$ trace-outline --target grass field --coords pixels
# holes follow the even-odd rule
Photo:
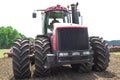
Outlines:
[[[7,57],[7,55],[4,55],[4,52],[9,52],[9,49],[0,49],[0,58]]]
[[[120,55],[120,52],[110,52],[113,54]]]

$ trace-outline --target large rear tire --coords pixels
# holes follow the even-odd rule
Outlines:
[[[108,47],[104,40],[102,38],[96,37],[90,37],[90,44],[92,47],[92,49],[94,53],[94,58],[93,63],[94,61],[93,70],[96,71],[105,71],[108,66],[110,60],[109,59],[110,56]]]
[[[44,66],[46,61],[47,57],[46,55],[51,53],[50,48],[50,40],[46,37],[38,37],[35,41],[35,74],[34,72],[35,77],[43,77],[49,74],[49,69]]]
[[[13,61],[12,59],[13,65],[13,72],[15,79],[23,79],[27,78],[27,79],[31,77],[30,67],[29,64],[30,66],[29,55],[28,57],[29,53],[29,48],[30,48],[29,44],[29,40],[27,39],[22,39],[24,40],[20,39],[18,39],[14,42],[13,51],[13,57],[12,55]]]

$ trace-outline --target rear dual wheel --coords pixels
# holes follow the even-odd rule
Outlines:
[[[28,39],[17,39],[14,43],[13,50],[12,60],[13,59],[12,61],[13,65],[13,72],[15,79],[21,79],[30,78],[31,77],[30,66],[29,55],[28,57],[30,48],[29,41]]]
[[[45,65],[47,57],[46,55],[51,53],[50,48],[50,42],[48,38],[46,37],[38,37],[35,41],[35,74],[34,72],[35,77],[43,77],[49,74],[50,72],[51,71],[47,68],[46,67]]]
[[[92,49],[94,53],[94,61],[93,59],[94,64],[92,69],[95,71],[100,71],[98,72],[102,71],[105,71],[107,68],[109,64],[109,60],[110,62],[109,57],[110,57],[109,50],[107,45],[103,39],[98,37],[90,37],[90,44],[92,47]]]
[[[13,61],[13,72],[15,79],[27,79],[31,77],[30,66],[30,62],[31,64],[29,56],[30,52],[31,49],[30,44],[28,39],[18,39],[14,42],[13,51],[13,55],[12,59],[13,57],[12,63]],[[50,70],[49,72],[49,69],[44,66],[47,58],[46,54],[47,56],[48,52],[49,54],[51,53],[50,46],[50,42],[48,38],[44,37],[39,37],[41,38],[37,38],[35,42],[35,71],[34,73],[35,77],[41,77],[49,74]]]

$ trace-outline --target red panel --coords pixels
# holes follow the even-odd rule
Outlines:
[[[45,12],[56,10],[59,10],[68,11],[67,8],[60,6],[62,5],[58,5],[56,6],[50,7],[45,10]]]
[[[57,46],[56,41],[57,43],[56,39],[56,35],[57,34],[53,35],[53,50],[56,51],[57,50]]]

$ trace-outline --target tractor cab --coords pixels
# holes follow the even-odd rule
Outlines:
[[[70,17],[70,16],[69,12],[58,10],[52,10],[54,11],[49,11],[45,13],[44,20],[43,30],[44,32],[42,33],[47,34],[51,34],[54,28],[54,23],[70,23],[71,22]]]
[[[46,35],[54,33],[53,32],[54,26],[55,28],[54,23],[72,23],[79,24],[79,22],[80,12],[77,12],[77,5],[73,5],[75,4],[71,5],[71,10],[69,10],[69,8],[62,7],[61,5],[57,5],[57,6],[50,7],[44,10],[35,10],[33,13],[33,18],[36,18],[36,16],[37,18],[36,11],[41,11],[42,15],[43,26],[42,30],[43,29],[42,31],[44,32],[42,33]]]

